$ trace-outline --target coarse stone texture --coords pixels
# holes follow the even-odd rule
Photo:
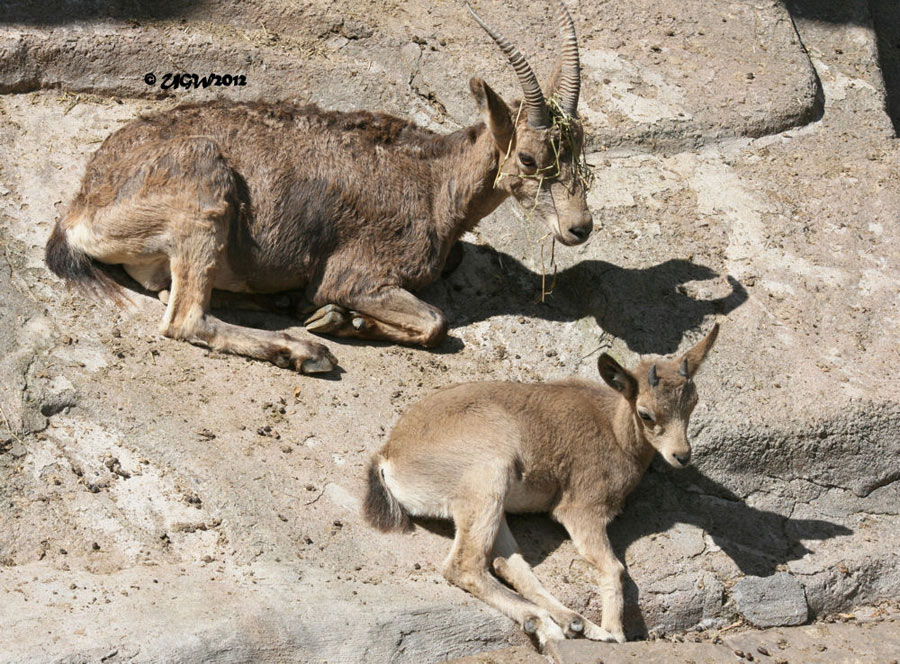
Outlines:
[[[803,587],[793,576],[784,571],[767,577],[746,577],[738,581],[732,589],[732,594],[738,612],[752,624],[758,627],[771,627],[797,625],[807,622],[808,608]]]
[[[545,380],[574,375],[596,379],[596,355],[605,349],[629,366],[641,355],[683,351],[720,319],[721,337],[698,379],[700,398],[691,426],[695,466],[676,472],[657,459],[610,529],[615,552],[626,563],[626,631],[632,637],[724,628],[740,621],[733,589],[743,578],[790,574],[801,584],[813,619],[900,596],[900,417],[896,373],[900,327],[900,153],[890,103],[897,98],[895,35],[898,5],[876,1],[630,2],[587,0],[572,4],[585,49],[583,113],[592,133],[594,236],[586,246],[552,249],[535,222],[506,204],[466,237],[461,267],[420,295],[448,313],[452,336],[436,351],[325,339],[342,366],[329,381],[158,337],[162,304],[137,292],[124,310],[69,291],[43,267],[43,245],[63,207],[74,194],[87,159],[105,137],[137,114],[222,95],[243,99],[297,97],[340,109],[363,106],[397,112],[443,132],[477,120],[466,79],[482,74],[509,99],[518,95],[510,68],[458,4],[407,2],[165,4],[51,1],[36,15],[25,1],[0,6],[0,82],[7,93],[0,100],[0,433],[0,661],[435,662],[526,641],[516,625],[444,581],[439,568],[450,546],[451,527],[430,523],[407,535],[375,534],[358,515],[366,464],[404,408],[439,386],[469,380]],[[535,572],[560,600],[598,621],[602,612],[593,575],[561,528],[544,518],[519,516],[509,522]],[[476,8],[521,46],[541,75],[548,73],[557,36],[548,7],[497,1]],[[149,71],[232,71],[247,74],[247,87],[151,92],[141,80]],[[296,320],[272,314],[229,311],[230,320],[303,334]]]
[[[620,645],[593,643],[582,640],[567,641],[558,647],[559,664],[667,664],[674,662],[705,664],[744,662],[815,662],[825,664],[879,664],[896,661],[900,643],[895,607],[891,610],[878,609],[880,615],[874,620],[845,623],[819,623],[814,625],[732,633],[691,634],[676,640],[658,640]],[[451,664],[542,664],[546,659],[525,646],[488,652],[456,660]]]
[[[0,91],[20,92],[49,87],[127,96],[181,96],[185,91],[161,87],[165,73],[244,74],[247,87],[212,87],[190,93],[191,98],[231,97],[304,98],[335,108],[375,108],[411,115],[425,124],[454,126],[472,113],[472,102],[466,93],[468,76],[480,74],[510,98],[520,95],[505,60],[458,3],[320,1],[301,4],[286,1],[194,3],[172,0],[151,4],[92,0],[33,2],[9,0],[0,12]],[[593,146],[687,147],[726,137],[763,135],[808,122],[821,112],[815,72],[800,44],[786,8],[772,0],[734,0],[710,6],[705,0],[687,0],[660,7],[655,0],[586,2],[573,11],[581,41],[584,82],[581,109]],[[527,12],[514,1],[476,3],[479,12],[520,47],[541,77],[549,76],[559,42],[550,4],[530,6]],[[148,72],[157,75],[155,86],[144,83]]]

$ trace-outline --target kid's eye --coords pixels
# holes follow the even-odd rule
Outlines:
[[[521,165],[527,168],[532,168],[536,167],[536,162],[533,156],[527,153],[519,152],[517,156],[519,161]]]

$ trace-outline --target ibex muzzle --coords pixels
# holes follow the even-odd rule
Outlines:
[[[517,48],[484,22],[467,3],[467,7],[475,19],[508,57],[517,74],[524,93],[518,121],[508,127],[503,120],[511,114],[508,109],[498,108],[495,113],[490,113],[490,104],[506,106],[499,98],[491,99],[479,89],[485,84],[477,78],[472,80],[472,91],[484,114],[487,100],[488,112],[485,117],[501,150],[506,147],[496,186],[512,195],[526,214],[539,216],[555,239],[566,245],[577,245],[587,240],[593,227],[592,217],[587,207],[586,196],[591,174],[583,155],[583,128],[576,112],[580,89],[580,64],[574,23],[562,0],[555,0],[563,46],[549,93],[552,103],[548,103],[532,69]]]
[[[160,328],[163,335],[309,372],[331,371],[336,361],[325,346],[304,338],[225,323],[209,313],[212,289],[251,293],[301,290],[316,311],[305,320],[309,332],[435,346],[445,338],[448,323],[442,312],[411,294],[439,277],[455,242],[512,194],[527,213],[540,217],[560,242],[570,245],[586,241],[592,227],[584,192],[590,176],[582,155],[583,135],[577,112],[580,70],[573,23],[563,4],[555,0],[564,41],[556,77],[546,99],[532,71],[516,48],[478,19],[508,57],[522,84],[524,101],[511,109],[481,78],[469,84],[485,121],[443,136],[396,117],[364,111],[341,113],[285,103],[219,101],[183,106],[135,120],[110,136],[90,159],[79,192],[49,237],[45,257],[50,270],[70,282],[115,296],[121,292],[96,263],[119,264],[146,289],[159,292],[167,307]]]

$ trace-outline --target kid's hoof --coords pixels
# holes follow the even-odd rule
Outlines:
[[[585,630],[584,634],[586,638],[596,641],[625,643],[625,639],[624,634],[621,632],[612,633],[594,624],[589,622]]]
[[[575,618],[570,621],[568,628],[569,631],[575,634],[581,634],[584,630],[584,623],[581,618]]]
[[[533,635],[537,632],[537,620],[534,618],[527,618],[523,624],[523,629],[526,634]]]

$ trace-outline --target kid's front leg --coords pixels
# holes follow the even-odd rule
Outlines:
[[[602,610],[601,630],[585,629],[585,636],[590,639],[607,641],[611,638],[617,642],[622,643],[626,641],[623,627],[624,597],[622,579],[625,568],[615,555],[608,538],[607,530],[608,520],[599,518],[590,509],[568,509],[559,511],[554,515],[568,531],[579,553],[595,568],[599,585],[601,590]]]

